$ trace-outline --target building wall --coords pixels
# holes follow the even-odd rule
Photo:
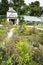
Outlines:
[[[43,17],[39,17],[29,16],[23,16],[25,21],[41,21],[39,22],[43,21]]]
[[[17,17],[18,16],[17,13],[11,12],[7,12],[7,17]]]

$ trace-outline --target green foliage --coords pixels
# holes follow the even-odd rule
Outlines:
[[[39,43],[43,45],[43,32],[40,36]]]
[[[21,25],[25,24],[24,17],[19,17],[19,25]]]
[[[39,47],[39,48],[35,50],[33,57],[33,60],[39,64],[39,65],[43,65],[43,49],[42,51],[43,47]]]
[[[41,16],[41,11],[42,7],[41,9],[39,1],[34,1],[36,2],[31,2],[30,6],[29,4],[30,11],[30,15],[33,16]]]
[[[5,64],[7,59],[8,59],[6,52],[4,48],[0,47],[0,64],[2,65],[3,64],[4,65]]]
[[[12,22],[5,21],[1,22],[1,24],[6,26],[7,27],[12,25],[13,27],[13,22]]]
[[[5,31],[1,29],[0,30],[0,41],[2,41],[5,36],[4,33]],[[2,37],[2,35],[3,35],[3,36]]]
[[[29,64],[30,65],[32,58],[32,53],[33,55],[32,51],[32,47],[24,40],[25,41],[19,41],[16,45],[16,47],[20,57],[21,57],[22,61],[22,65],[28,65]]]
[[[0,15],[0,24],[5,21],[6,21],[6,16],[4,15]]]
[[[24,5],[21,9],[21,10],[20,14],[23,15],[29,15],[28,10],[29,12],[29,6],[28,5]]]
[[[40,64],[38,65],[43,65],[43,31],[39,30],[38,31],[35,27],[31,28],[27,26],[25,25],[27,24],[25,24],[14,26],[11,24],[11,26],[8,22],[8,25],[6,22],[5,25],[1,27],[0,28],[0,64],[3,65],[36,65]],[[10,38],[10,39],[6,37],[7,34],[12,27],[14,28],[14,32],[12,38]],[[3,39],[5,41],[5,45],[3,45]],[[5,34],[5,38],[4,36]],[[7,25],[6,26],[6,24],[7,24]],[[1,46],[1,44],[2,44],[2,45]]]
[[[8,9],[9,5],[8,6],[8,1],[6,0],[2,0],[0,4],[0,15],[5,15]]]
[[[13,24],[8,24],[10,23],[6,24],[8,23],[4,24],[4,25],[0,27],[0,46],[1,44],[7,35],[8,31],[13,27],[11,25]],[[5,22],[4,21],[4,23],[5,23]]]
[[[24,0],[13,0],[14,6],[15,11],[16,10],[19,15],[20,15],[22,5],[23,7],[24,5]]]

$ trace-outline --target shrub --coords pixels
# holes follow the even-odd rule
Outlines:
[[[32,53],[33,55],[32,50],[32,48],[26,41],[22,42],[24,41],[20,41],[16,44],[16,48],[18,52],[20,57],[21,57],[22,61],[22,65],[28,65],[29,64],[30,65],[32,57]]]

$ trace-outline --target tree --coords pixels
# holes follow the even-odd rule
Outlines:
[[[9,5],[8,6],[8,1],[6,0],[2,0],[0,4],[0,15],[5,15],[8,9]]]
[[[31,4],[29,4],[30,14],[32,16],[41,16],[41,10],[42,8],[40,6],[40,2],[38,1],[34,1],[36,2],[31,2]]]
[[[21,13],[20,14],[24,15],[28,15],[29,7],[30,6],[26,5],[25,6],[21,8]]]
[[[21,9],[23,6],[24,4],[25,6],[24,0],[13,0],[14,8],[18,13],[19,15],[21,11]]]

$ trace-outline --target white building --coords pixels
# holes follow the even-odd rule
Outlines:
[[[26,21],[30,21],[41,22],[42,18],[43,17],[39,17],[31,16],[24,16],[24,20]]]
[[[10,22],[11,22],[12,20],[13,24],[18,24],[19,23],[18,16],[17,12],[11,7],[9,7],[9,10],[7,12],[7,21]]]
[[[32,21],[31,22],[33,21],[38,22],[43,22],[43,16],[39,17],[31,16],[22,15],[21,18],[23,17],[26,22],[28,21]]]

